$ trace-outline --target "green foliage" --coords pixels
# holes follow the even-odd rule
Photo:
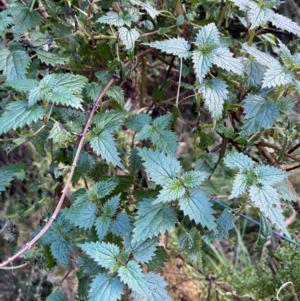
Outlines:
[[[255,234],[257,250],[269,239],[272,226],[290,235],[284,220],[298,197],[287,172],[298,168],[299,130],[298,115],[293,113],[295,93],[300,93],[299,71],[300,67],[299,45],[293,41],[289,44],[281,41],[282,34],[273,27],[292,33],[287,37],[300,36],[300,25],[274,11],[279,1],[232,0],[221,5],[215,0],[203,2],[189,1],[185,4],[180,1],[83,1],[63,3],[51,0],[25,2],[10,0],[0,13],[0,31],[2,38],[0,45],[1,96],[0,109],[0,191],[5,199],[14,193],[26,208],[13,210],[13,201],[6,199],[4,214],[23,222],[28,214],[37,210],[42,218],[33,235],[38,236],[44,224],[50,227],[38,241],[31,257],[47,270],[56,265],[69,270],[75,266],[79,283],[78,298],[88,301],[111,300],[171,300],[163,276],[156,272],[168,259],[168,253],[161,243],[163,236],[171,254],[175,250],[192,265],[208,264],[205,252],[209,244],[230,239],[240,214],[246,213],[260,218],[261,228],[247,231]],[[261,261],[259,266],[244,267],[246,276],[258,271],[254,284],[266,263]],[[215,203],[220,198],[229,202],[233,209],[220,211]],[[63,292],[55,291],[46,299],[50,301],[67,300]],[[39,168],[36,177],[28,177],[29,165]],[[70,202],[56,201],[63,194],[70,196]],[[16,156],[20,152],[28,146],[32,154]],[[32,192],[37,194],[37,201],[27,202]],[[239,280],[236,273],[228,282]],[[65,209],[54,210],[58,203]],[[230,271],[229,259],[224,266]],[[65,183],[72,183],[73,187],[64,187]]]

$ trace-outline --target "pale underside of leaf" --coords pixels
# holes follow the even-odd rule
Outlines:
[[[285,67],[280,66],[276,66],[276,67],[267,69],[264,75],[262,88],[267,88],[276,87],[281,85],[285,85],[292,84],[295,78],[295,76],[293,72],[284,68]]]
[[[140,34],[136,29],[130,29],[130,30],[124,27],[122,27],[118,29],[118,30],[122,43],[125,45],[126,49],[131,50],[134,48],[135,41],[139,38]]]
[[[194,50],[192,54],[192,58],[194,67],[195,73],[200,83],[202,83],[203,80],[207,74],[213,64],[213,56],[211,52],[205,53],[202,52],[198,50]]]

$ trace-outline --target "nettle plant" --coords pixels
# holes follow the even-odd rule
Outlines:
[[[22,2],[10,0],[5,3],[0,14],[1,47],[0,64],[2,89],[0,131],[3,150],[10,152],[24,144],[31,144],[36,150],[35,161],[46,155],[49,169],[55,181],[65,181],[60,199],[53,212],[45,216],[44,223],[35,232],[33,240],[18,249],[17,253],[0,265],[5,266],[24,252],[28,260],[36,258],[43,268],[50,269],[57,265],[67,269],[76,268],[79,285],[77,294],[80,300],[170,300],[164,279],[156,270],[164,265],[168,254],[159,239],[167,232],[171,232],[176,241],[177,251],[196,264],[201,264],[201,244],[227,238],[238,215],[251,207],[269,229],[273,226],[288,235],[285,223],[284,207],[291,201],[298,201],[298,197],[288,178],[289,174],[285,169],[292,170],[299,159],[293,154],[299,146],[296,120],[291,120],[290,115],[295,103],[291,96],[300,92],[298,77],[300,58],[298,54],[294,55],[273,33],[300,35],[300,26],[274,11],[280,1],[211,1],[201,4],[166,1],[146,2],[133,0],[125,1],[38,1]],[[219,165],[234,177],[231,192],[226,198],[236,200],[237,210],[215,211],[213,199],[218,199],[224,179],[218,178],[219,187],[214,187],[210,180],[214,171],[224,158],[224,164]],[[8,189],[14,177],[22,178],[23,164],[0,167],[0,192]],[[178,149],[179,141],[189,143],[182,138],[193,141],[196,161],[187,171],[179,161],[185,154]],[[185,118],[182,106],[189,99],[194,99],[196,113],[193,121],[194,129],[179,127],[180,120]],[[61,207],[72,183],[74,188],[71,205],[63,210]],[[138,84],[139,102],[128,95],[132,87],[124,85],[133,82]],[[56,289],[46,300],[66,300],[64,293]],[[160,61],[167,65],[168,71],[164,79],[154,63]],[[47,211],[52,198],[46,196],[41,203]],[[166,107],[163,99],[169,90],[173,97]],[[147,76],[151,77],[157,84],[147,81]],[[200,118],[207,111],[211,117]],[[152,95],[147,95],[147,88],[152,89]],[[169,84],[176,82],[175,89]]]

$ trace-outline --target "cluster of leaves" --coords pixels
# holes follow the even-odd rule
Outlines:
[[[285,225],[282,202],[296,200],[287,182],[289,173],[279,168],[281,163],[291,164],[297,141],[297,126],[288,118],[295,101],[288,96],[300,90],[299,73],[300,59],[298,54],[292,55],[288,47],[279,40],[270,43],[260,32],[269,29],[269,24],[300,36],[300,27],[289,19],[276,13],[273,9],[278,3],[274,1],[256,1],[241,0],[229,2],[225,7],[217,5],[218,1],[210,1],[211,14],[204,20],[199,21],[195,13],[196,4],[191,4],[191,12],[185,11],[181,2],[163,4],[138,1],[79,1],[72,6],[48,0],[38,6],[35,0],[26,5],[15,0],[11,0],[0,14],[0,32],[3,38],[0,51],[1,82],[5,94],[1,102],[0,131],[4,147],[12,142],[14,148],[30,141],[39,153],[50,154],[49,169],[55,180],[68,177],[68,172],[74,167],[73,185],[84,182],[85,188],[74,192],[71,206],[62,210],[49,229],[37,243],[43,267],[49,269],[57,265],[67,269],[77,266],[79,283],[78,296],[86,300],[120,300],[124,294],[135,300],[171,300],[166,288],[167,284],[156,269],[163,266],[167,256],[165,249],[158,244],[165,231],[176,233],[176,248],[193,263],[201,263],[201,245],[229,237],[229,231],[233,228],[235,215],[227,209],[220,213],[214,211],[212,199],[221,191],[221,187],[213,187],[210,177],[224,155],[224,164],[232,173],[237,169],[229,199],[239,199],[238,204],[243,210],[251,206],[256,208],[268,230],[274,226],[289,235]],[[148,69],[145,58],[151,51],[151,60],[168,61],[160,52],[173,56],[165,79],[170,80],[169,74],[175,70],[176,101],[167,107],[167,113],[156,117],[155,110],[164,108],[163,99],[155,97],[155,91],[164,94],[171,85],[154,88],[151,105],[141,99],[138,105],[125,98],[126,92],[116,84],[135,80],[141,88],[153,89],[145,77],[155,75],[160,76],[154,66]],[[193,94],[198,116],[193,120],[194,134],[178,126],[186,111],[180,107],[185,101],[180,89]],[[186,144],[193,134],[195,138],[194,151],[199,160],[187,169],[180,161],[179,141],[187,136]],[[22,180],[24,167],[18,164],[0,167],[0,191],[4,191],[15,176]],[[224,24],[238,20],[248,34],[233,40]],[[47,300],[67,300],[63,292],[55,291]],[[203,126],[201,122],[202,101],[210,116]],[[222,139],[221,144],[213,147],[213,152],[220,149],[219,161],[214,159],[209,147]],[[226,153],[226,143],[237,150]],[[133,108],[139,106],[145,113],[139,113]],[[271,153],[265,145],[280,153]],[[274,54],[269,54],[265,49],[272,48]],[[90,122],[91,111],[95,114]],[[284,140],[283,149],[279,145]]]

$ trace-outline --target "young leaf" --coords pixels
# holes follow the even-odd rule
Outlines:
[[[120,300],[124,290],[124,286],[120,281],[118,278],[113,277],[109,277],[105,274],[98,274],[93,280],[92,284],[91,285],[91,289],[88,300],[91,301],[98,301],[102,300],[109,301],[115,301]]]
[[[166,183],[160,191],[158,196],[153,203],[154,204],[170,202],[174,200],[176,200],[180,198],[185,194],[186,190],[186,189],[182,184],[182,183],[179,179],[175,178],[176,179],[172,179]]]
[[[164,206],[160,204],[153,205],[152,203],[153,199],[145,199],[138,203],[138,213],[140,217],[137,220],[134,224],[133,235],[133,243],[140,242],[157,235],[163,233],[168,230],[172,228],[177,220],[175,212],[170,206]]]
[[[170,155],[166,155],[162,153],[148,149],[144,148],[138,148],[139,155],[141,156],[144,161],[143,165],[145,166],[147,172],[149,173],[151,180],[158,184],[163,186],[165,184],[171,179],[179,175],[181,171],[181,166],[176,157]]]
[[[98,135],[98,136],[91,139],[90,144],[92,148],[96,153],[96,154],[100,156],[108,162],[113,164],[113,166],[118,166],[122,169],[125,169],[124,165],[122,164],[116,148],[114,139],[111,133],[107,131],[103,131],[103,132]]]
[[[271,127],[276,120],[280,115],[279,109],[277,105],[272,101],[266,100],[262,97],[257,95],[248,95],[245,100],[244,109],[246,114],[242,128],[241,135],[246,136],[252,134],[258,131],[262,128],[266,128]]]
[[[118,270],[118,274],[124,284],[127,284],[130,289],[144,297],[148,297],[149,293],[150,293],[146,283],[145,275],[143,273],[139,265],[134,261],[130,260],[125,266],[121,266]]]
[[[135,41],[139,38],[140,34],[136,29],[130,29],[130,30],[125,27],[122,27],[118,29],[119,35],[122,42],[125,46],[127,50],[132,50],[134,47]]]
[[[111,98],[115,100],[118,104],[123,105],[124,105],[125,100],[124,99],[124,92],[120,87],[113,85],[107,90],[106,95]],[[99,96],[100,92],[98,95]]]
[[[71,252],[73,249],[73,245],[71,242],[67,242],[62,240],[60,240],[52,242],[50,247],[52,256],[56,259],[58,264],[63,267],[65,268],[69,268],[70,256]]]
[[[171,39],[167,39],[167,40],[151,42],[149,46],[160,50],[167,53],[167,54],[171,54],[177,56],[181,58],[187,59],[191,54],[190,49],[190,45],[185,39],[181,38],[173,38]]]
[[[4,71],[3,72],[3,75],[6,75],[7,79],[7,81],[18,79],[23,79],[26,77],[27,71],[26,69],[29,67],[30,59],[28,55],[25,51],[19,50],[11,51],[7,49],[3,49],[1,50],[0,51],[0,70]]]
[[[218,119],[222,116],[223,106],[224,101],[227,97],[228,90],[227,89],[227,84],[222,80],[215,78],[216,79],[208,80],[204,80],[202,84],[200,84],[199,88],[199,92],[200,92],[205,101],[205,105],[208,109],[211,114],[212,118],[217,119]]]
[[[41,106],[37,106],[28,107],[28,103],[25,101],[15,101],[9,104],[8,104],[5,111],[0,118],[0,135],[7,132],[12,129],[16,129],[30,123],[35,122],[42,118],[44,114],[44,110]]]
[[[200,48],[208,47],[212,48],[217,47],[220,45],[220,35],[218,30],[215,24],[214,23],[210,23],[210,24],[203,26],[201,30],[200,29],[196,36],[195,43],[196,45],[202,47]]]
[[[110,133],[118,129],[123,123],[125,116],[123,111],[118,111],[110,110],[103,113],[96,115],[93,120],[93,124],[95,124],[97,128],[93,131],[98,133],[104,130]]]
[[[231,152],[225,157],[224,162],[229,168],[237,168],[241,170],[241,171],[249,169],[253,167],[254,165],[254,161],[249,157],[248,156],[241,153],[235,152]]]
[[[183,196],[179,201],[179,205],[180,209],[184,212],[184,214],[189,216],[189,218],[194,220],[197,224],[200,223],[203,227],[207,227],[210,231],[216,227],[215,220],[213,214],[212,205],[207,195],[202,190],[198,189],[192,189]]]
[[[267,7],[260,4],[253,1],[249,1],[249,12],[248,10],[247,15],[251,24],[250,28],[251,30],[261,25],[265,25],[274,15],[274,11]]]
[[[171,297],[168,295],[168,291],[164,288],[168,285],[167,284],[164,279],[161,275],[151,272],[145,275],[146,281],[147,286],[149,290],[149,293],[146,299],[140,294],[136,292],[132,292],[131,295],[132,296],[134,301],[146,301],[144,300],[151,301],[171,301]]]
[[[281,206],[279,199],[280,197],[275,188],[269,185],[265,185],[259,186],[254,185],[250,187],[249,193],[251,200],[260,210],[274,225],[281,230],[288,236],[290,236],[286,228]]]
[[[95,204],[88,202],[84,202],[83,204],[76,206],[71,206],[71,208],[67,209],[63,214],[66,219],[70,220],[70,222],[74,224],[74,225],[84,229],[91,229],[91,228],[94,224],[96,216],[97,210],[97,208]]]
[[[117,261],[117,257],[119,256],[120,252],[120,250],[118,246],[110,243],[101,242],[89,242],[91,243],[78,244],[79,247],[88,255],[93,259],[101,266],[108,269],[111,269]]]
[[[180,177],[180,178],[184,186],[188,188],[193,188],[197,187],[208,178],[209,174],[207,172],[201,171],[190,171],[185,173]]]

